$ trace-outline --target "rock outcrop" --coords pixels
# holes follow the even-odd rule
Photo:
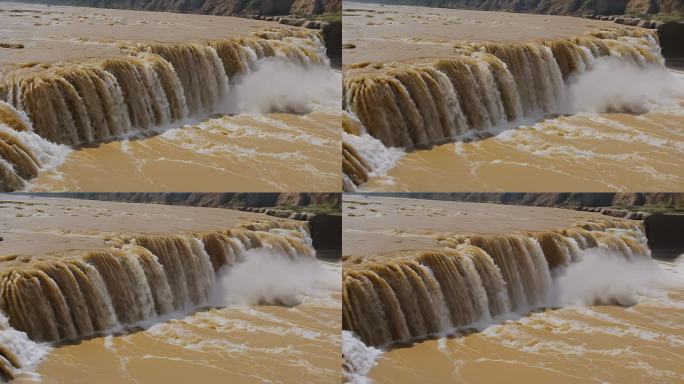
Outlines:
[[[665,23],[658,28],[658,34],[663,56],[666,58],[684,58],[684,23],[678,22],[672,22],[670,23]]]
[[[684,237],[681,236],[681,228],[684,227],[684,215],[664,214],[654,214],[645,219],[645,229],[649,247],[661,257],[677,257],[684,249]]]
[[[291,5],[289,14],[308,15],[314,14],[331,13],[339,12],[341,8],[341,0],[294,0]]]

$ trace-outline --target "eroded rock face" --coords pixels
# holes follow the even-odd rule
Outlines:
[[[333,59],[341,59],[342,55],[342,21],[340,20],[327,23],[323,26],[322,30],[324,37],[328,56]]]
[[[681,231],[684,226],[684,215],[670,214],[654,214],[645,219],[645,227],[648,240],[648,246],[656,251],[665,251],[672,254],[672,256],[676,256],[684,250],[684,237],[681,236]]]
[[[610,15],[617,15],[624,14],[627,4],[627,0],[597,0],[595,7],[595,14]]]
[[[314,248],[325,258],[341,258],[340,252],[342,248],[342,216],[332,215],[317,215],[309,220],[309,226]]]
[[[274,15],[291,14],[290,9],[292,6],[293,0],[262,0],[259,6],[247,7],[247,11],[254,11],[258,12],[262,14]],[[219,0],[213,0],[216,1],[221,1]]]
[[[327,205],[333,207],[339,206],[341,203],[342,194],[338,193],[313,193],[308,195],[311,196],[310,200],[312,205]]]
[[[684,23],[679,23],[673,22],[671,23],[665,23],[658,28],[658,32],[660,43],[662,49],[661,53],[666,58],[684,58]]]
[[[630,0],[626,7],[626,13],[631,14],[652,14],[658,12],[658,2],[654,0]]]
[[[318,14],[323,13],[322,6],[323,5],[321,1],[303,0],[294,0],[291,5],[290,10],[290,14]]]
[[[341,0],[294,0],[290,9],[290,14],[315,14],[330,13],[339,12],[341,8]]]

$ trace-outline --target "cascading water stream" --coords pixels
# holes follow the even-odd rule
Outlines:
[[[457,235],[440,237],[440,244],[445,248],[422,251],[409,251],[359,258],[349,257],[344,261],[343,286],[343,329],[351,332],[368,346],[387,348],[393,345],[412,342],[439,335],[444,335],[495,321],[513,313],[526,313],[533,309],[553,305],[553,276],[560,273],[569,266],[581,260],[584,250],[602,249],[628,260],[651,258],[640,224],[627,221],[579,222],[576,227],[554,231],[504,235]]]
[[[209,304],[219,271],[229,270],[245,260],[251,249],[263,249],[286,260],[310,260],[316,257],[306,224],[264,220],[223,231],[170,235],[127,235],[108,240],[109,248],[86,251],[69,251],[58,254],[12,257],[5,261],[0,276],[0,311],[7,316],[6,321],[0,322],[0,377],[10,380],[21,367],[35,364],[40,358],[31,349],[39,351],[47,348],[34,342],[57,342],[81,339],[101,335],[176,314],[186,313],[200,306]]]
[[[0,381],[10,381],[15,378],[16,374],[20,371],[28,369],[36,364],[50,349],[45,346],[32,341],[27,337],[26,333],[15,330],[9,324],[4,314],[0,313]]]
[[[92,59],[86,61],[28,66],[4,73],[0,82],[0,191],[11,191],[20,189],[41,170],[54,167],[65,158],[69,146],[106,142],[114,139],[155,132],[172,124],[221,112],[228,101],[230,83],[249,73],[260,59],[269,58],[304,67],[329,66],[320,32],[307,30],[274,29],[256,33],[249,37],[193,43],[169,43],[139,44],[123,47],[124,57]]]
[[[534,121],[548,113],[559,113],[567,91],[567,85],[575,77],[593,68],[601,58],[609,57],[639,68],[663,65],[655,35],[650,31],[622,30],[616,29],[593,32],[586,36],[572,39],[522,43],[475,43],[455,45],[455,57],[418,60],[414,62],[378,64],[365,63],[345,70],[344,85],[344,106],[348,117],[358,128],[350,130],[345,127],[345,170],[347,188],[351,190],[368,180],[371,175],[384,172],[373,162],[379,143],[390,149],[413,149],[455,141],[486,137],[527,121]]]

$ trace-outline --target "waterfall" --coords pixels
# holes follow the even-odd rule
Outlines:
[[[62,162],[70,151],[69,147],[52,143],[33,132],[32,126],[25,116],[8,104],[0,101],[0,119],[6,119],[0,122],[0,191],[8,192],[20,189],[24,186],[26,181],[36,176],[43,169],[52,167]]]
[[[582,250],[599,247],[628,259],[650,257],[641,225],[634,222],[604,219],[580,222],[569,228],[552,231],[511,234],[481,235],[457,234],[440,236],[441,249],[406,251],[362,257],[346,257],[343,262],[343,329],[352,332],[368,346],[388,347],[398,343],[412,342],[434,336],[447,334],[512,313],[524,313],[551,303],[552,273],[582,259]]]
[[[266,248],[289,260],[316,257],[306,224],[263,220],[222,231],[167,235],[128,235],[110,240],[111,246],[107,248],[81,251],[68,251],[57,254],[23,256],[7,261],[0,274],[0,310],[7,315],[9,323],[14,330],[26,333],[31,340],[40,341],[76,340],[105,333],[174,312],[187,311],[207,303],[214,288],[216,272],[223,268],[229,268],[244,260],[247,249]]]
[[[345,70],[343,89],[345,111],[358,118],[359,128],[344,132],[357,136],[367,134],[387,147],[411,149],[466,139],[486,137],[506,127],[556,111],[566,93],[566,85],[575,76],[593,68],[597,59],[610,56],[641,68],[651,65],[662,65],[663,60],[658,51],[658,44],[652,31],[616,30],[594,31],[585,36],[570,39],[517,43],[477,43],[455,44],[455,56],[396,63],[376,64],[363,63]],[[345,170],[350,190],[366,181],[374,170],[367,155],[348,138],[344,149]]]
[[[0,312],[0,381],[4,382],[13,380],[20,371],[36,364],[50,350],[45,346],[31,341],[24,332],[17,331],[10,326],[5,315]]]
[[[19,189],[42,169],[41,157],[62,157],[56,154],[67,151],[58,144],[70,146],[103,142],[142,132],[148,132],[191,117],[201,117],[219,111],[226,102],[231,80],[249,72],[258,59],[272,57],[300,66],[329,65],[320,31],[294,31],[280,28],[259,32],[247,37],[192,43],[171,43],[133,44],[122,47],[122,57],[91,59],[80,62],[67,62],[28,66],[7,72],[0,80],[0,191],[11,191]],[[27,140],[41,143],[26,149]]]

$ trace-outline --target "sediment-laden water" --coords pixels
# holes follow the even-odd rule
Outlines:
[[[145,139],[109,142],[94,148],[84,148],[71,153],[59,166],[46,170],[30,181],[26,188],[35,191],[95,191],[132,190],[139,191],[186,190],[190,182],[193,190],[224,192],[229,186],[231,191],[307,190],[312,188],[329,191],[340,190],[339,113],[317,111],[304,115],[280,114],[226,116],[207,120],[201,123],[168,130],[159,135]]]
[[[197,171],[211,173],[206,180],[224,179],[222,187],[241,184],[226,175],[246,171],[239,165],[245,157],[262,167],[272,161],[300,165],[297,178],[321,178],[320,188],[333,190],[338,184],[330,174],[338,172],[339,162],[320,154],[331,152],[340,142],[331,137],[330,121],[339,115],[339,74],[330,69],[321,33],[312,30],[262,26],[241,36],[221,39],[198,39],[192,35],[183,42],[184,34],[180,34],[179,41],[149,42],[144,38],[116,42],[119,53],[108,52],[115,43],[80,39],[66,40],[70,46],[63,56],[70,57],[80,41],[81,58],[45,63],[16,63],[4,65],[0,82],[1,176],[3,190],[34,189],[28,182],[42,171],[53,169],[62,162],[83,163],[79,156],[94,159],[108,169],[98,168],[89,160],[89,167],[108,173],[115,171],[145,183],[148,176],[155,188],[187,190],[187,183],[181,188],[163,181],[171,166],[156,164],[150,167],[148,157],[161,158]],[[119,157],[126,157],[130,138],[142,138],[163,132],[174,127],[181,131],[166,136],[162,144],[168,148],[160,150],[156,141],[141,140],[133,169],[118,169],[110,162],[115,151]],[[250,135],[276,140],[282,158],[274,159],[277,150],[268,150],[262,155],[253,143],[240,144],[242,137],[234,135],[234,126],[243,124],[259,133]],[[64,184],[59,184],[55,175],[50,176],[49,190],[76,190],[85,186],[68,179],[79,177],[80,173],[67,165],[56,172],[64,174]],[[282,151],[296,136],[291,133],[293,121],[313,139],[290,151]],[[69,149],[98,145],[114,140],[120,145],[91,149],[86,155]],[[256,176],[264,189],[289,188],[273,179],[273,185],[263,187],[266,180]],[[215,114],[223,115],[246,114],[240,118],[222,117],[207,118]],[[219,150],[225,152],[221,166],[216,158]],[[272,112],[300,115],[296,116],[265,115]],[[281,101],[285,87],[291,97]],[[191,183],[196,190],[203,190],[203,184]],[[150,33],[155,34],[160,27],[149,27]],[[73,20],[67,12],[64,22]],[[226,137],[217,141],[216,134]]]
[[[229,222],[243,216],[234,227],[225,229],[160,233],[135,233],[134,228],[144,226],[145,221],[165,217],[171,227],[186,227],[193,224],[177,214],[183,211],[189,218],[198,214],[194,208],[180,210],[176,207],[149,208],[144,205],[131,214],[122,209],[136,204],[44,200],[21,199],[3,203],[3,210],[16,210],[18,223],[8,236],[8,253],[4,253],[0,265],[0,310],[3,315],[1,335],[2,374],[5,379],[28,380],[38,372],[48,382],[73,382],[95,380],[111,368],[111,352],[123,362],[139,358],[142,364],[128,371],[120,371],[121,365],[117,364],[117,374],[105,380],[136,383],[136,375],[151,379],[158,370],[154,361],[172,360],[182,355],[189,372],[206,365],[208,382],[217,381],[221,374],[235,369],[251,358],[264,364],[273,364],[274,354],[282,358],[279,368],[321,381],[341,375],[336,350],[339,346],[339,265],[317,262],[306,222],[270,219],[265,216],[227,211],[223,220]],[[114,223],[105,232],[106,220],[103,216],[130,215],[138,219],[129,233],[122,233]],[[83,359],[101,356],[90,376],[84,376],[77,365],[70,365],[71,356],[87,356]],[[236,371],[229,375],[271,379],[279,376],[278,368],[272,367],[266,371]],[[221,209],[202,209],[209,223],[221,221]],[[53,216],[58,212],[71,212],[91,229],[81,230],[77,221]],[[35,244],[20,246],[25,232],[32,234]],[[314,353],[303,347],[312,340],[321,340]],[[49,227],[51,220],[62,221],[64,229]],[[186,353],[201,355],[203,363],[187,358]],[[306,374],[296,370],[301,363],[311,367]],[[325,314],[315,321],[312,314],[320,309]],[[93,339],[74,346],[59,346],[87,339]],[[286,272],[291,277],[274,279],[278,274]],[[282,350],[292,351],[287,357],[282,356]],[[45,233],[45,238],[36,239],[37,233]],[[148,345],[153,339],[157,347]]]
[[[301,381],[324,383],[341,381],[340,360],[340,298],[338,292],[334,298],[307,298],[295,308],[264,305],[248,307],[244,306],[208,310],[156,325],[146,330],[121,336],[111,336],[87,340],[78,345],[69,345],[54,349],[42,361],[35,371],[46,383],[69,383],[94,381],[128,383],[164,380],[201,380],[212,383],[221,383],[228,379],[245,383],[269,381]],[[82,371],[83,363],[91,367],[86,374]],[[17,382],[28,382],[28,377],[20,376]],[[336,280],[339,287],[339,267],[337,267]],[[326,271],[316,270],[320,274]]]
[[[582,250],[600,247],[610,253],[619,254],[628,259],[648,257],[648,250],[636,236],[644,237],[636,223],[617,223],[630,229],[620,228],[607,232],[602,228],[598,230],[585,230],[582,226],[592,228],[591,224],[580,223],[578,228],[559,231],[514,235],[474,235],[449,237],[439,240],[447,249],[428,250],[366,257],[361,260],[347,259],[343,280],[346,298],[343,315],[344,328],[353,332],[368,345],[384,347],[401,342],[409,342],[501,316],[513,312],[522,312],[551,303],[551,271],[560,267],[565,267],[582,257]]]
[[[593,60],[605,56],[615,56],[634,65],[660,64],[660,58],[653,52],[657,44],[653,35],[645,32],[598,32],[593,36],[566,41],[562,40],[543,43],[499,43],[467,44],[455,47],[456,53],[464,53],[462,57],[437,59],[423,64],[389,66],[373,70],[348,70],[345,77],[345,102],[372,136],[391,147],[412,147],[418,145],[435,144],[467,134],[473,134],[501,124],[553,111],[561,100],[564,92],[564,79],[591,66]]]
[[[515,315],[504,321],[475,333],[467,331],[455,337],[430,340],[386,352],[366,346],[350,333],[345,334],[344,344],[356,361],[357,374],[348,376],[353,380],[364,380],[369,378],[375,382],[412,382],[416,380],[490,382],[504,375],[514,380],[537,382],[581,383],[586,381],[637,383],[645,381],[657,383],[671,383],[683,380],[678,357],[683,353],[681,341],[684,334],[679,320],[682,314],[682,260],[671,262],[654,261],[625,263],[620,256],[600,254],[582,269],[582,275],[573,275],[574,289],[567,290],[571,305],[562,308],[535,312],[524,316]],[[586,306],[603,290],[613,288],[607,297],[618,295],[634,300],[638,304],[628,307],[609,305]]]
[[[504,373],[514,380],[578,382],[592,378],[599,382],[612,381],[639,382],[647,375],[652,382],[671,382],[683,378],[676,362],[682,351],[680,326],[682,290],[681,261],[663,262],[651,260],[641,222],[622,219],[578,219],[566,226],[550,230],[500,233],[500,216],[469,218],[473,214],[495,211],[485,204],[470,204],[471,212],[458,205],[449,209],[439,209],[451,203],[424,203],[423,213],[434,212],[436,225],[446,216],[459,212],[467,220],[492,223],[492,234],[487,234],[477,227],[460,233],[429,232],[429,224],[413,217],[420,216],[420,203],[407,207],[408,212],[398,213],[414,223],[414,232],[407,232],[401,227],[385,229],[395,242],[406,239],[396,250],[376,254],[377,245],[354,246],[343,262],[343,345],[346,380],[361,383],[370,378],[378,382],[447,381],[462,380],[485,384]],[[382,199],[358,199],[346,212],[373,227],[390,211],[373,205]],[[522,218],[508,217],[509,225],[527,226],[525,208],[521,208]],[[345,228],[359,242],[364,242],[364,236],[354,234],[354,228]],[[422,244],[418,238],[421,230],[428,239]],[[407,206],[408,200],[386,201]]]
[[[681,154],[677,143],[681,142],[683,79],[664,67],[655,32],[643,29],[595,28],[572,37],[531,41],[527,38],[492,37],[493,41],[462,42],[434,36],[433,24],[444,19],[436,15],[423,22],[425,31],[415,26],[420,36],[408,41],[397,36],[397,41],[415,48],[415,57],[399,54],[402,60],[381,62],[361,61],[368,49],[361,48],[358,59],[345,63],[344,100],[348,123],[343,134],[345,182],[346,189],[397,190],[519,190],[515,176],[557,181],[561,189],[575,188],[613,190],[631,187],[651,190],[672,188],[680,183],[681,170],[672,164]],[[374,18],[364,30],[372,35],[374,27],[387,31],[406,15],[391,8],[386,12],[370,7],[368,12],[398,16],[379,22]],[[598,178],[582,173],[588,161],[600,163],[607,175]],[[648,169],[648,181],[641,184],[638,169]],[[360,44],[373,44],[370,38],[358,37]],[[445,55],[444,46],[450,46],[454,52]],[[510,173],[510,178],[493,177]],[[457,142],[456,146],[443,143]]]

